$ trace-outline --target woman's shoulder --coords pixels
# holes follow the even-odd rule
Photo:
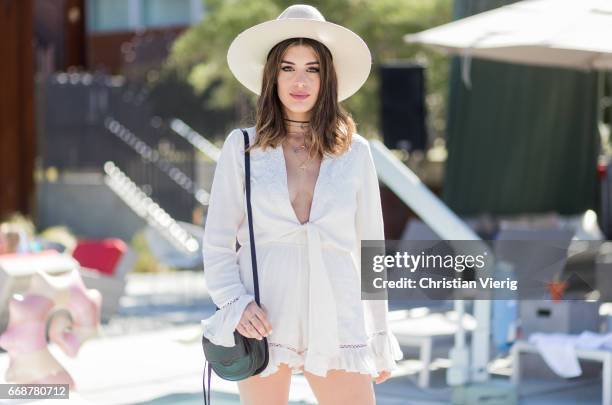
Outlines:
[[[333,160],[352,160],[358,157],[363,154],[363,151],[369,149],[369,141],[358,133],[353,133],[351,136],[350,145],[341,153],[336,155],[332,155]]]
[[[225,140],[225,144],[230,146],[237,151],[244,152],[244,136],[242,130],[246,131],[249,137],[249,144],[253,144],[255,137],[255,127],[237,128],[233,129],[228,135]]]
[[[235,128],[231,131],[230,132],[227,138],[230,139],[231,137],[233,141],[236,142],[235,138],[239,138],[240,140],[244,140],[243,132],[241,131],[245,130],[249,136],[250,139],[255,137],[255,128],[254,126],[252,127],[241,127]]]
[[[366,138],[361,135],[357,133],[353,133],[351,141],[351,146],[357,145],[355,146],[360,147],[367,147],[369,146],[369,142]]]
[[[368,139],[357,133],[352,134],[351,145],[351,149],[359,155],[363,154],[365,152],[369,151],[370,145]]]

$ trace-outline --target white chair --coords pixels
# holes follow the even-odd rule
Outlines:
[[[600,362],[602,363],[602,405],[612,405],[612,351],[604,350],[592,350],[576,349],[575,351],[578,358],[581,359]],[[520,382],[521,372],[521,364],[520,359],[522,354],[538,354],[537,346],[524,341],[516,341],[511,350],[512,362],[513,366],[512,371],[512,382],[518,386]]]
[[[419,358],[422,365],[418,380],[418,387],[425,388],[429,386],[430,378],[430,368],[432,360],[433,349],[434,343],[443,341],[445,340],[451,342],[453,337],[457,330],[458,326],[457,318],[455,313],[451,311],[444,313],[430,313],[427,308],[416,308],[416,309],[400,311],[394,311],[390,313],[389,318],[390,326],[392,331],[397,338],[400,345],[411,347],[415,347],[419,349]],[[471,315],[466,314],[463,319],[463,327],[467,330],[474,330],[476,326],[476,321]]]

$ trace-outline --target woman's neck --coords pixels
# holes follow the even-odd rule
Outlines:
[[[310,122],[295,121],[291,121],[285,120],[284,123],[285,131],[287,136],[293,139],[303,139],[309,135],[310,131]]]
[[[286,132],[287,137],[295,141],[299,142],[303,142],[308,136],[310,129],[309,115],[303,114],[294,114],[296,113],[288,114],[286,112],[283,118],[283,122]]]
[[[284,118],[289,120],[296,121],[310,121],[311,115],[312,115],[310,111],[304,112],[297,112],[289,111],[285,108],[283,109],[284,114]]]

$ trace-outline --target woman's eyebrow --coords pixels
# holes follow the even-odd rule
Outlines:
[[[289,61],[283,60],[282,59],[281,63],[285,63],[293,65],[295,65],[295,63]],[[306,65],[320,64],[319,63],[318,61],[314,61],[306,63]]]

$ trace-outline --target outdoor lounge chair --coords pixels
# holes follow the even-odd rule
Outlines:
[[[102,295],[102,322],[108,322],[118,309],[120,300],[125,290],[126,281],[125,276],[133,267],[137,257],[135,253],[120,239],[107,239],[103,240],[89,240],[79,241],[73,253],[74,258],[81,264],[81,275],[86,286],[91,289],[97,289]]]
[[[48,273],[53,274],[59,274],[71,271],[79,266],[78,262],[68,255],[61,254],[54,250],[49,250],[35,253],[0,255],[0,332],[4,330],[8,321],[8,305],[13,294],[22,293],[28,289],[32,275],[38,270],[43,270]]]

